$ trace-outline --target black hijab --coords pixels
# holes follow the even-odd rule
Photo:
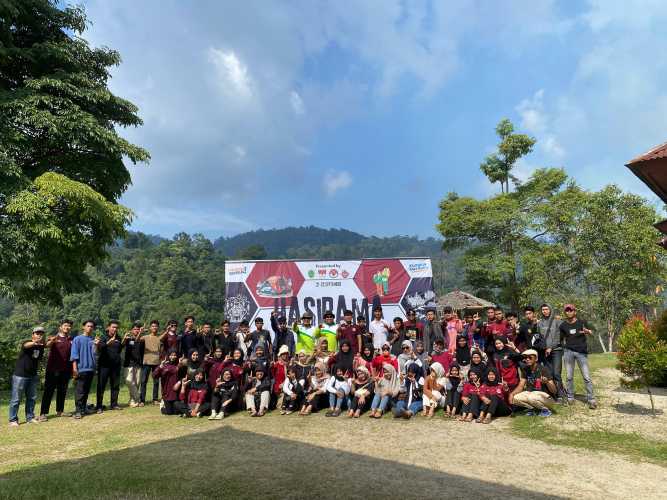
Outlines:
[[[240,353],[240,358],[238,359],[233,358],[232,362],[234,365],[242,367],[244,363],[244,354],[242,350],[238,349],[238,350]],[[236,350],[231,354],[233,355]]]
[[[500,380],[500,376],[496,370],[495,368],[489,368],[486,372],[484,378],[484,384],[488,386],[495,386],[499,385]],[[489,381],[488,376],[492,371],[495,375],[495,379],[493,382]]]
[[[336,356],[336,368],[342,368],[345,374],[351,373],[353,369],[354,354],[352,351],[351,344],[349,340],[346,339],[341,342],[340,347],[346,344],[350,349],[346,352],[339,348],[339,351]]]
[[[467,337],[465,336],[457,336],[456,352],[455,357],[456,361],[459,366],[466,366],[471,364],[471,355]],[[465,346],[459,346],[459,340],[465,340]]]

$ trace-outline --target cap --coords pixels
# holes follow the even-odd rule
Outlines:
[[[404,340],[401,345],[403,346],[401,347],[412,347],[412,342],[409,340]]]
[[[324,312],[323,317],[334,317],[334,313],[332,311],[328,310]]]
[[[576,308],[574,304],[565,304],[564,309],[566,312],[569,309],[575,311],[576,311]]]
[[[45,333],[45,330],[43,326],[37,326],[33,328],[32,333]]]
[[[279,350],[278,352],[278,356],[280,356],[283,354],[289,354],[289,349],[286,345],[282,345]]]
[[[532,349],[529,349],[522,352],[522,356],[531,356],[538,357],[538,353],[536,350]]]
[[[304,312],[302,315],[302,319],[312,319],[313,317],[312,313],[308,312]]]

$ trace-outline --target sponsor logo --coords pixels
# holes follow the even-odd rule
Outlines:
[[[248,267],[245,265],[242,265],[238,266],[231,266],[227,268],[227,273],[229,276],[242,275],[246,275],[248,271]]]
[[[343,270],[341,274],[341,275],[343,279],[347,279],[348,278],[350,274],[347,270]]]
[[[329,272],[329,276],[332,278],[336,278],[338,276],[338,272],[335,268],[331,268]]]
[[[318,269],[318,275],[321,277],[326,276],[327,273],[326,269]]]
[[[309,269],[307,273],[308,277],[312,279],[313,278],[315,277],[315,271],[313,269]]]
[[[429,264],[425,262],[421,262],[419,263],[410,263],[408,266],[408,271],[411,273],[416,274],[423,273],[427,272],[430,268]]]

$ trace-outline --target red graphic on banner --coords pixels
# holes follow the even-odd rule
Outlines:
[[[287,298],[297,295],[305,280],[294,262],[257,262],[251,272],[246,281],[247,286],[261,307],[268,307],[273,306],[275,300]]]
[[[397,303],[399,302],[410,280],[409,275],[399,260],[393,259],[384,259],[382,260],[367,260],[362,262],[355,275],[354,280],[357,285],[364,295],[370,299],[376,296],[380,298],[381,303]]]

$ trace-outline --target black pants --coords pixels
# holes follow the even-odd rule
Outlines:
[[[142,368],[140,390],[140,402],[145,404],[145,400],[147,389],[148,381],[154,369],[157,368],[157,365],[143,365]],[[152,400],[155,401],[159,400],[159,379],[153,377]]]
[[[371,393],[365,397],[364,404],[362,405],[359,404],[359,399],[356,395],[352,397],[350,408],[351,411],[355,411],[359,410],[361,414],[369,409],[373,399],[373,392],[369,392]]]
[[[510,408],[504,400],[504,399],[496,395],[489,396],[490,402],[488,405],[480,400],[480,404],[479,408],[481,412],[485,412],[492,416],[509,416],[512,412]]]
[[[478,394],[473,394],[469,396],[469,403],[463,403],[462,414],[467,413],[471,413],[475,418],[479,416],[480,406],[480,400]]]
[[[162,415],[175,415],[180,414],[180,401],[176,400],[170,401],[163,400],[164,405],[161,410]]]
[[[88,398],[94,375],[93,371],[79,372],[76,380],[75,395],[76,412],[85,416]]]
[[[176,407],[179,414],[190,416],[191,409],[187,403],[179,401]],[[202,415],[206,415],[210,413],[211,408],[211,404],[207,402],[203,402],[199,407],[198,412]]]
[[[461,400],[461,393],[455,390],[449,390],[446,395],[446,405],[452,408],[455,412],[459,409]]]
[[[44,391],[41,403],[40,415],[48,415],[54,392],[56,393],[56,412],[61,413],[64,411],[64,406],[66,397],[67,389],[71,375],[69,372],[49,372],[47,371],[45,376]]]
[[[303,393],[299,393],[295,399],[292,399],[285,394],[283,397],[282,409],[288,411],[296,411],[300,410],[303,402],[304,396],[303,398]]]
[[[234,408],[235,404],[232,397],[228,395],[222,395],[214,391],[211,397],[211,409],[218,413],[222,412],[225,417],[229,415]],[[222,405],[227,401],[232,401],[224,406]]]
[[[113,408],[118,406],[118,399],[120,387],[121,375],[121,365],[109,367],[98,367],[98,380],[96,396],[97,396],[97,408],[100,409],[103,407],[103,402],[104,394],[108,382],[110,386],[110,407]]]
[[[328,393],[318,394],[309,402],[306,400],[305,404],[308,405],[308,404],[312,405],[312,411],[315,412],[323,408],[328,408],[329,404],[329,400]]]

